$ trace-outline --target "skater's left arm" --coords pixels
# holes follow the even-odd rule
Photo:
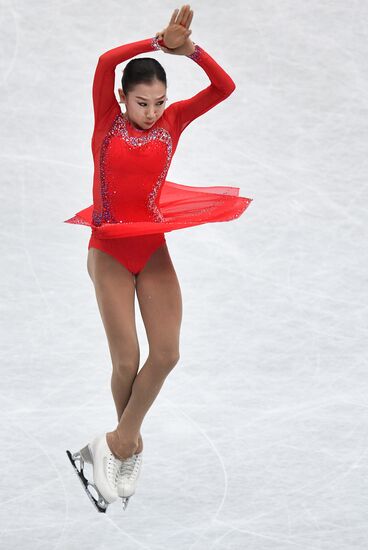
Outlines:
[[[199,116],[203,114],[228,97],[235,90],[236,86],[234,82],[227,72],[199,45],[193,42],[188,38],[181,50],[182,54],[194,61],[205,71],[211,82],[209,86],[190,98],[173,103],[170,107],[174,112],[177,127],[179,134],[184,130],[189,123]],[[170,53],[167,48],[161,47],[165,52]]]

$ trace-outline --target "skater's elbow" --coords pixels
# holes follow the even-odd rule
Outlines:
[[[235,82],[230,78],[227,85],[226,90],[227,88],[227,94],[228,96],[232,94],[235,91],[236,87]]]

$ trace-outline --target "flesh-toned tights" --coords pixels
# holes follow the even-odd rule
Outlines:
[[[179,361],[179,342],[182,317],[182,297],[178,279],[165,243],[153,253],[141,271],[136,276],[111,255],[92,247],[88,250],[87,269],[94,286],[98,305],[108,342],[112,364],[111,388],[118,419],[118,424],[115,430],[107,433],[107,442],[114,455],[119,458],[126,458],[142,450],[143,446],[140,430],[144,417],[157,396],[168,374]],[[135,295],[136,293],[149,345],[149,353],[146,361],[139,371],[140,353],[135,321]]]

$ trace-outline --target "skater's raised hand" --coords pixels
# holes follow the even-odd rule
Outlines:
[[[177,55],[191,55],[195,50],[195,45],[190,38],[187,38],[184,43],[184,44],[178,47],[173,49],[165,48],[164,46],[160,46],[161,49],[166,53]]]
[[[163,38],[166,47],[170,49],[174,49],[182,46],[191,33],[192,32],[189,28],[193,17],[193,10],[190,10],[190,5],[183,5],[180,10],[175,8],[168,25],[163,31],[156,33],[156,38]]]

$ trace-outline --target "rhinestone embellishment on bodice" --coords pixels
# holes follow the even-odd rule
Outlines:
[[[102,212],[98,212],[95,208],[92,215],[92,221],[94,225],[98,226],[104,223],[129,223],[129,220],[120,219],[116,219],[112,212],[108,181],[106,175],[106,155],[109,144],[113,136],[117,136],[124,140],[130,148],[134,149],[158,140],[166,145],[166,157],[164,167],[147,196],[146,201],[146,206],[148,210],[153,216],[154,221],[159,222],[164,221],[164,218],[156,203],[157,194],[164,181],[170,165],[172,154],[172,139],[170,133],[165,129],[161,127],[156,127],[149,130],[140,136],[134,136],[129,134],[128,127],[129,123],[126,113],[119,113],[114,120],[112,125],[102,142],[100,154],[100,183],[102,206]]]

